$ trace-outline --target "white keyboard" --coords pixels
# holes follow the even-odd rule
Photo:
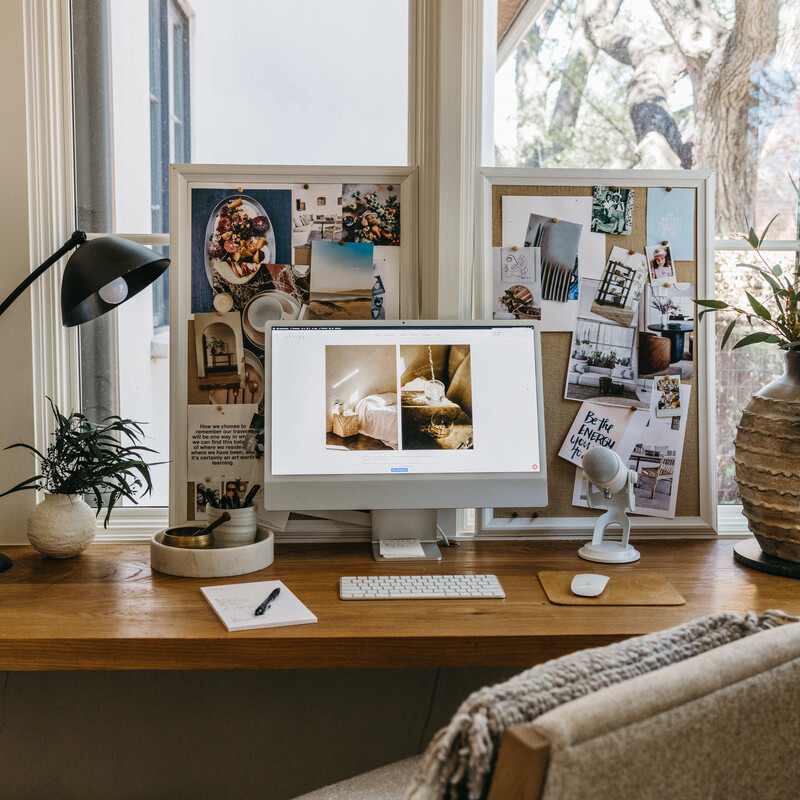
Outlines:
[[[505,598],[505,593],[496,575],[440,575],[414,575],[396,576],[392,575],[340,577],[340,599],[345,600],[412,599]]]

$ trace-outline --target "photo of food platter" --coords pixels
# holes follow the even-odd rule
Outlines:
[[[232,195],[219,202],[209,217],[205,239],[205,262],[206,274],[209,284],[213,287],[214,270],[230,284],[237,285],[246,283],[259,271],[261,263],[275,263],[275,235],[270,219],[263,207],[254,199],[245,195]]]

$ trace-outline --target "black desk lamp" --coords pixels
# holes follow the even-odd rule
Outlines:
[[[75,326],[98,317],[135,295],[154,281],[168,268],[170,261],[149,248],[133,242],[115,237],[103,237],[88,241],[85,232],[75,231],[67,242],[22,281],[0,305],[0,317],[7,310],[22,292],[61,258],[73,249],[78,248],[67,262],[62,280],[61,299],[62,321],[65,327]],[[0,572],[10,568],[13,561],[0,553]]]

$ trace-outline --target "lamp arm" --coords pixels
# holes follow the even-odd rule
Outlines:
[[[67,242],[47,259],[35,270],[28,275],[8,296],[0,305],[0,317],[8,309],[24,290],[61,258],[75,248],[87,241],[87,235],[82,231],[75,231]]]

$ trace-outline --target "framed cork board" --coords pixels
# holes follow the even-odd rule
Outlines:
[[[270,320],[415,318],[419,311],[417,240],[417,170],[410,167],[332,167],[217,165],[170,165],[170,317],[170,410],[171,414],[170,525],[203,517],[209,498],[238,500],[263,482],[264,370],[264,325]],[[258,493],[255,498],[261,524],[291,532],[296,521],[265,512]],[[346,273],[347,286],[332,288],[342,262],[355,267]],[[364,526],[358,515],[350,513],[336,517],[351,528]],[[325,534],[332,523],[327,518],[312,526],[315,533]]]
[[[556,224],[564,209],[573,206],[589,211],[580,240],[586,242],[595,187],[633,191],[632,213],[610,221],[602,235],[592,233],[594,249],[578,252],[576,273],[600,277],[614,248],[644,255],[649,244],[652,256],[654,222],[648,239],[648,199],[652,220],[658,202],[666,207],[679,197],[682,204],[674,230],[674,282],[677,287],[694,283],[694,297],[713,296],[714,174],[708,171],[566,170],[487,168],[480,171],[481,203],[476,253],[482,269],[476,270],[476,317],[491,318],[497,308],[492,274],[493,248],[522,246],[527,232],[523,226],[532,212]],[[573,337],[578,299],[571,304],[563,301],[557,308],[542,301],[542,364],[545,400],[545,429],[549,494],[547,508],[512,508],[480,509],[476,531],[483,537],[504,537],[537,532],[552,536],[590,536],[596,512],[572,504],[576,467],[557,455],[581,406],[575,399],[565,399],[570,390],[567,373],[575,354]],[[714,355],[713,323],[706,317],[700,324],[693,308],[681,325],[689,330],[686,356],[690,362],[689,377],[681,378],[691,389],[674,517],[632,516],[633,535],[663,532],[684,535],[707,535],[716,531],[716,483],[714,441],[715,419],[713,383]],[[639,316],[634,324],[646,331],[648,319]]]

